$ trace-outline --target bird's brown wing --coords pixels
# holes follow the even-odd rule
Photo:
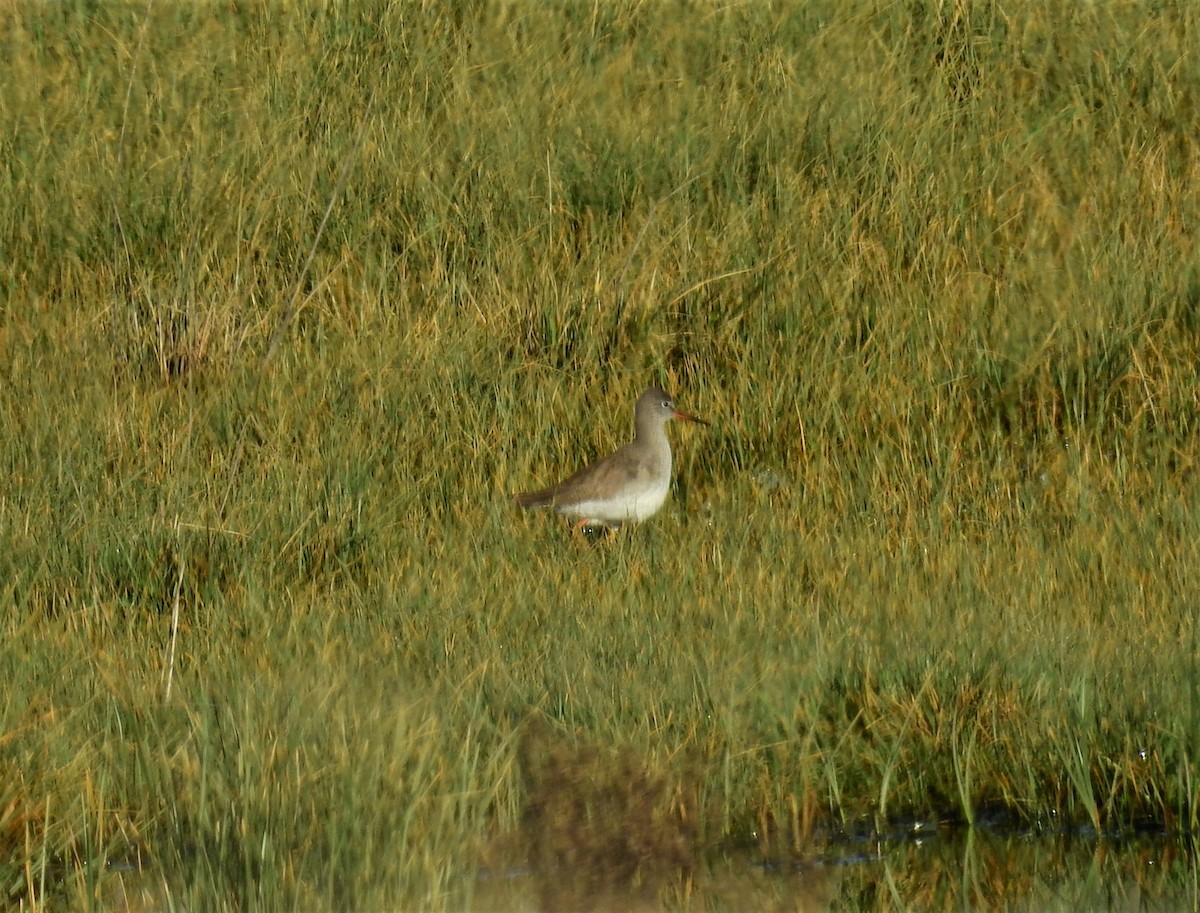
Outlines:
[[[640,467],[624,458],[625,446],[608,456],[583,468],[559,483],[543,490],[517,495],[514,499],[518,505],[528,508],[550,507],[602,499],[645,472],[645,467]]]

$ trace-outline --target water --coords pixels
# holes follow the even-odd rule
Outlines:
[[[598,913],[669,910],[813,913],[820,911],[1001,911],[1008,913],[1150,913],[1178,913],[1200,909],[1196,856],[1185,841],[1163,837],[1101,838],[1085,834],[1046,836],[1003,834],[978,831],[942,831],[884,842],[856,841],[833,844],[800,863],[768,864],[748,853],[710,866],[687,887],[671,886],[661,898],[644,898],[634,886],[616,887],[595,873],[558,872],[544,878],[527,871],[483,872],[475,884],[468,910],[493,913]]]
[[[1196,853],[1188,841],[1159,835],[1118,838],[1079,833],[1053,836],[976,831],[937,830],[880,841],[864,840],[832,842],[802,861],[768,862],[748,851],[708,863],[686,884],[673,883],[649,897],[621,874],[569,868],[542,876],[522,867],[483,871],[448,909],[475,913],[658,913],[662,911],[785,913],[899,913],[903,911],[955,911],[967,913],[1175,913],[1200,910],[1200,881]],[[189,907],[160,871],[130,868],[112,871],[96,910],[160,913]],[[326,909],[320,888],[314,885],[312,910]],[[211,909],[222,906],[215,897]]]

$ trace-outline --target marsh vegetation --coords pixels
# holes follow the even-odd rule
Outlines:
[[[674,877],[732,844],[802,858],[820,836],[920,821],[1012,820],[1028,828],[1197,832],[1200,705],[1196,624],[1200,174],[1200,12],[1190,3],[560,3],[134,4],[10,3],[0,15],[0,680],[0,903],[79,909],[103,895],[113,862],[143,857],[181,878],[172,893],[179,909],[457,909],[481,858],[551,808],[538,858],[626,852],[592,814],[609,801],[648,832],[672,871],[627,875],[687,904]],[[714,427],[676,438],[676,488],[661,514],[609,543],[583,543],[550,517],[518,515],[508,497],[623,442],[635,394],[658,381]],[[588,845],[548,842],[573,814]]]

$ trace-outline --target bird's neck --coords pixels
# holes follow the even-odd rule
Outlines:
[[[666,423],[658,420],[637,422],[635,433],[635,441],[647,446],[664,449],[669,453],[669,440],[665,431]]]

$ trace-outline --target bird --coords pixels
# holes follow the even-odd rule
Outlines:
[[[665,427],[672,419],[708,426],[708,422],[678,410],[671,396],[656,384],[644,391],[637,401],[635,409],[635,432],[633,440],[611,454],[581,469],[557,484],[547,488],[514,496],[515,504],[527,509],[552,508],[559,514],[574,520],[578,528],[600,528],[615,529],[627,523],[640,523],[658,511],[665,501],[671,481],[672,455]]]

